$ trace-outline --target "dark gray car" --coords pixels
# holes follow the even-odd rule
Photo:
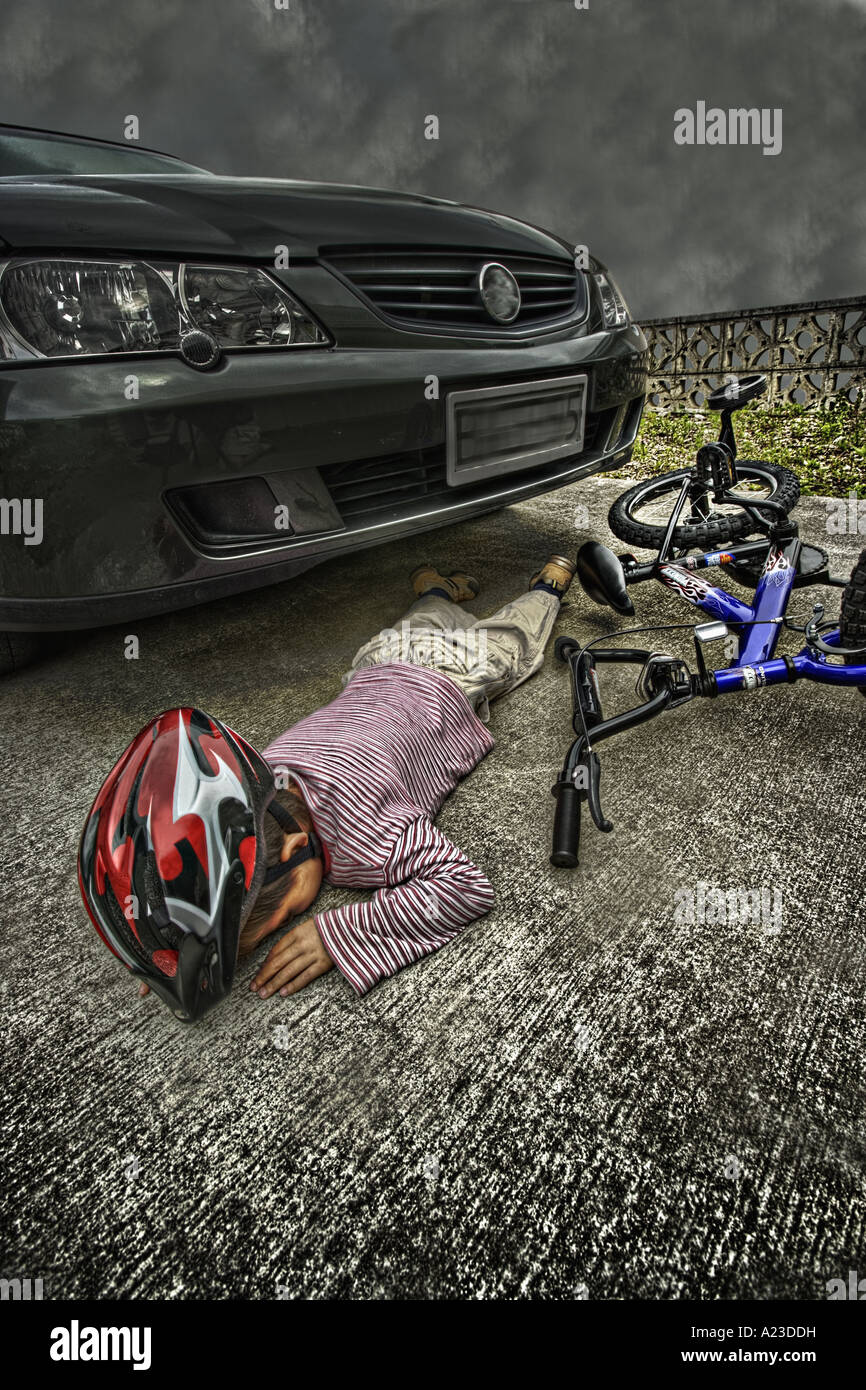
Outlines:
[[[0,631],[0,667],[14,665],[21,633],[86,627],[151,615],[285,579],[335,555],[494,510],[627,460],[639,427],[646,386],[646,342],[603,264],[549,233],[504,216],[442,200],[363,187],[216,176],[165,155],[117,144],[0,125]]]

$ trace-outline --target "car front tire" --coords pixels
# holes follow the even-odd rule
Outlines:
[[[0,676],[7,675],[25,667],[38,657],[43,648],[44,640],[37,634],[6,631],[0,631]]]

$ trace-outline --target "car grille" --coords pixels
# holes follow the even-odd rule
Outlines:
[[[586,281],[568,258],[512,255],[505,253],[427,249],[382,248],[360,252],[333,251],[325,254],[324,260],[387,317],[427,328],[458,328],[482,330],[515,331],[536,324],[584,316],[587,308]],[[522,306],[514,321],[504,326],[491,317],[481,300],[477,278],[483,266],[492,261],[504,265],[516,277],[521,293]]]
[[[519,485],[522,480],[542,479],[546,472],[562,471],[563,461],[558,461],[548,469],[532,468],[456,489],[447,486],[445,444],[430,448],[372,459],[320,467],[319,472],[346,526],[370,525],[436,510],[444,505],[496,491],[497,483],[509,488]],[[589,414],[585,423],[583,455],[601,446],[616,413],[616,408]]]

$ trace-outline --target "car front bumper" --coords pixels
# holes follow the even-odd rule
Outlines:
[[[80,628],[153,615],[290,578],[329,557],[479,515],[627,461],[639,426],[646,385],[646,342],[638,327],[631,325],[614,331],[480,351],[428,343],[397,348],[343,348],[227,354],[212,373],[198,373],[173,356],[6,366],[0,374],[0,447],[4,498],[43,499],[42,543],[29,545],[21,534],[0,536],[0,628],[37,631]],[[588,374],[587,440],[582,453],[547,465],[450,489],[444,478],[445,402],[449,391],[566,376],[577,370]],[[290,530],[265,533],[254,516],[263,496],[284,507]],[[438,398],[426,399],[433,377],[438,381]],[[227,528],[221,511],[238,518]]]

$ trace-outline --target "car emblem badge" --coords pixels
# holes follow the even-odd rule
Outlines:
[[[499,323],[511,323],[517,316],[521,307],[521,292],[516,278],[504,265],[497,263],[489,263],[484,265],[479,274],[478,283],[482,301],[490,317]]]
[[[208,370],[217,364],[221,356],[219,344],[210,334],[198,329],[194,329],[183,334],[179,344],[179,351],[184,361],[189,365],[199,370]]]

